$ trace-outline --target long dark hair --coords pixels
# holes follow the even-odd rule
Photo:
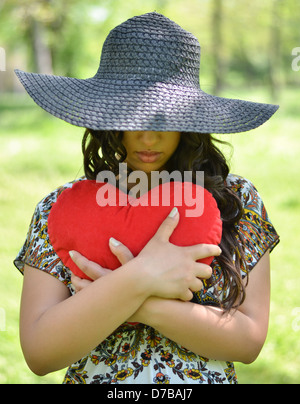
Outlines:
[[[192,171],[195,180],[196,171],[204,171],[204,186],[216,199],[221,215],[223,226],[222,239],[220,245],[223,253],[215,259],[220,266],[224,277],[224,288],[229,291],[219,305],[227,311],[242,304],[245,298],[245,288],[240,271],[241,267],[247,268],[242,241],[239,236],[236,226],[243,214],[243,208],[239,197],[226,185],[226,179],[229,173],[229,167],[222,152],[216,147],[216,143],[226,143],[214,138],[210,134],[188,133],[182,133],[179,145],[167,164],[168,172],[179,170],[182,174],[186,171]],[[113,131],[98,131],[86,129],[82,143],[82,148],[84,159],[84,167],[86,178],[94,180],[100,171],[109,170],[118,175],[119,163],[126,159],[127,153],[122,141],[123,132]]]

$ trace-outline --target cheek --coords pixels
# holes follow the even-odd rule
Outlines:
[[[128,133],[124,132],[122,140],[122,144],[123,144],[128,154],[129,154],[134,151],[135,151],[137,142],[138,142],[137,136],[136,136],[132,133]]]
[[[180,141],[180,136],[179,136],[175,138],[174,139],[173,141],[169,143],[168,148],[168,149],[170,152],[170,156],[174,153],[179,145]]]

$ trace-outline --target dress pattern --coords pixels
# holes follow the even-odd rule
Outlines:
[[[233,363],[211,360],[195,354],[162,335],[156,330],[144,324],[134,324],[124,323],[88,355],[70,366],[67,371],[63,382],[67,384],[137,384],[237,384],[237,378]],[[227,179],[227,184],[240,198],[244,207],[244,214],[237,226],[241,238],[243,242],[247,261],[247,268],[241,268],[241,273],[243,277],[252,269],[267,250],[272,251],[279,241],[279,237],[274,228],[269,218],[262,200],[253,184],[245,178],[230,174]],[[47,231],[47,222],[49,213],[57,198],[64,189],[71,187],[75,182],[86,180],[81,178],[56,189],[45,197],[37,206],[33,215],[25,242],[14,262],[16,267],[23,273],[25,263],[48,273],[64,283],[73,295],[70,269],[64,266],[50,244]],[[221,268],[215,259],[212,264],[213,273],[209,283],[204,282],[204,287],[200,292],[194,293],[193,303],[208,305],[220,305],[220,299],[226,292]]]
[[[163,336],[152,328],[142,324],[132,325],[126,323],[120,327],[88,356],[78,362],[75,366],[69,368],[65,377],[65,383],[84,383],[89,379],[90,384],[105,384],[134,383],[145,383],[164,384],[177,383],[222,383],[235,382],[235,372],[232,364],[227,362],[224,370],[216,360],[214,365],[208,359],[195,354],[189,351]],[[106,371],[99,373],[102,364]]]

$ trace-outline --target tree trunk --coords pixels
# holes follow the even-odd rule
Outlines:
[[[224,68],[222,54],[223,43],[222,30],[223,8],[223,0],[212,0],[212,41],[213,63],[213,81],[214,79],[213,93],[218,96],[223,86],[224,81],[223,78]]]
[[[273,5],[271,12],[270,38],[269,47],[269,80],[270,92],[272,100],[276,101],[278,99],[280,90],[280,53],[281,42],[280,19],[280,12],[281,0],[274,0]]]
[[[39,21],[33,20],[31,30],[31,37],[33,56],[34,67],[36,72],[46,74],[53,74],[52,63],[52,57],[51,52],[46,40],[46,31],[44,26]]]

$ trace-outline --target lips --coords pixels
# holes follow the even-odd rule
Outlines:
[[[139,160],[145,163],[153,163],[157,161],[160,157],[161,156],[161,152],[151,151],[143,151],[139,152],[136,152],[137,156],[138,156]]]

